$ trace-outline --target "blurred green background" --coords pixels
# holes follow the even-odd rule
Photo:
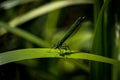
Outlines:
[[[6,30],[1,27],[0,28],[0,53],[13,50],[31,48],[46,48],[44,47],[52,48],[55,43],[63,37],[65,33],[69,28],[72,23],[79,17],[84,16],[86,17],[85,21],[82,24],[78,31],[71,36],[65,43],[65,44],[69,46],[71,50],[83,52],[91,53],[108,57],[116,59],[119,59],[119,18],[120,20],[119,13],[120,13],[119,8],[119,0],[113,0],[115,1],[109,0],[73,0],[75,1],[69,0],[1,0],[0,3],[0,22],[4,22],[10,26],[12,27],[10,29],[6,27]],[[39,59],[27,60],[16,62],[11,63],[0,66],[0,80],[120,80],[119,73],[119,67],[113,66],[112,65],[98,62],[91,62],[86,60],[68,59],[53,59],[45,58],[43,59]],[[17,31],[20,30],[18,29],[23,30],[30,34],[29,35],[25,35],[24,33]],[[17,29],[12,29],[13,27]]]

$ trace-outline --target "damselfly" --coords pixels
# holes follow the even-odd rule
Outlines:
[[[70,28],[66,33],[62,39],[58,41],[54,47],[55,49],[59,48],[58,49],[62,48],[62,46],[64,43],[72,34],[73,33],[77,30],[75,29],[78,29],[81,23],[84,21],[85,17],[84,15],[83,17],[79,17],[71,26]]]

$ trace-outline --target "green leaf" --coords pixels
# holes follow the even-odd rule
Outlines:
[[[21,16],[19,16],[9,22],[10,25],[12,26],[16,26],[23,23],[27,22],[27,21],[42,15],[55,10],[58,9],[73,5],[82,4],[91,4],[95,1],[91,0],[87,1],[88,0],[82,1],[84,0],[78,0],[74,1],[70,0],[63,0],[61,1],[55,1],[47,4],[39,7],[33,10],[32,10],[29,12]]]
[[[107,63],[117,65],[119,63],[120,63],[119,61],[109,58],[100,56],[87,53],[78,52],[73,54],[69,54],[65,56],[64,57],[59,55],[59,50],[57,49],[43,48],[30,48],[32,49],[27,49],[15,50],[6,52],[0,53],[0,65],[2,65],[12,62],[24,60],[28,59],[43,58],[67,58],[78,59],[82,59],[95,61]]]
[[[17,28],[10,27],[7,23],[3,22],[0,22],[0,29],[5,29],[12,33],[25,39],[41,47],[49,47],[49,43],[46,41],[28,32],[21,29]]]
[[[29,12],[15,18],[10,21],[9,20],[9,24],[11,27],[15,27],[28,21],[37,17],[45,14],[55,10],[63,8],[68,6],[80,4],[91,4],[95,1],[91,0],[87,1],[89,0],[86,0],[82,1],[84,0],[78,0],[74,1],[70,0],[63,0],[61,1],[56,1],[46,4],[35,9],[30,11]],[[0,34],[1,35],[5,34],[7,31],[4,29],[1,30],[3,31],[0,30],[1,33]]]

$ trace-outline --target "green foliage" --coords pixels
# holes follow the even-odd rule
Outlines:
[[[60,56],[60,54],[58,54],[59,50],[56,50],[52,49],[51,52],[49,48],[38,48],[34,49],[32,48],[30,49],[17,50],[5,52],[0,54],[1,58],[0,56],[1,61],[0,64],[1,65],[12,62],[17,61],[29,59],[40,58],[67,58],[80,59],[84,59],[89,60],[98,61],[111,64],[117,65],[119,62],[119,61],[112,59],[104,57],[91,54],[85,53],[80,52],[82,53],[80,53],[76,52],[72,54],[64,55],[67,57]],[[68,51],[66,51],[62,54],[66,54],[64,53]]]
[[[114,1],[110,0],[52,0],[54,1],[46,0],[19,0],[21,1],[13,0],[7,0],[0,3],[1,20],[0,21],[0,38],[1,36],[0,45],[0,66],[1,64],[0,71],[0,79],[3,78],[3,80],[81,80],[89,80],[87,79],[96,80],[120,80],[119,74],[120,70],[119,72],[120,63],[118,59],[120,49],[117,46],[119,41],[116,37],[116,32],[119,31],[119,28],[116,29],[115,24],[118,23],[114,15],[118,15],[115,9],[113,9],[113,4],[115,5],[117,0]],[[86,16],[85,20],[80,27],[66,42],[63,46],[69,45],[70,50],[58,49],[53,49],[52,47],[56,42],[60,40],[70,27],[77,18],[82,16]],[[94,6],[94,13],[92,11]],[[94,18],[93,17],[94,14]],[[94,23],[93,22],[94,19]]]

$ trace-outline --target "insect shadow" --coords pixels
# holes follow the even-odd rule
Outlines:
[[[58,55],[65,57],[63,56],[66,56],[77,53],[79,52],[65,52]]]

